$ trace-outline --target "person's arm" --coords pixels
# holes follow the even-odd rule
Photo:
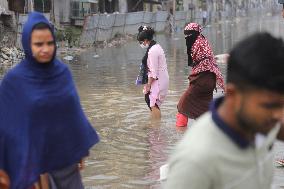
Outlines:
[[[158,52],[154,51],[152,51],[148,53],[148,61],[149,59],[148,66],[149,70],[148,75],[148,82],[145,86],[145,88],[146,92],[150,91],[151,86],[154,81],[158,79],[158,72],[159,60],[159,56]]]
[[[10,187],[10,181],[8,175],[2,170],[0,170],[0,188],[3,189],[9,189]]]
[[[145,89],[146,93],[150,91],[152,83],[153,83],[155,79],[152,77],[148,77],[148,82],[149,83],[145,84]]]
[[[282,123],[279,131],[277,137],[278,140],[284,141],[284,114],[283,117],[281,121],[281,123]]]
[[[187,160],[185,156],[183,159],[179,159],[175,161],[176,162],[170,164],[169,170],[166,183],[164,189],[189,189],[187,188],[194,189],[210,189],[211,187],[211,179],[209,175],[205,169],[194,162]]]
[[[78,165],[80,171],[82,171],[85,167],[85,163],[86,157],[85,157],[81,159]]]

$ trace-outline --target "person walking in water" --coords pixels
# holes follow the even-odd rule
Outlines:
[[[143,92],[145,95],[145,100],[148,106],[151,111],[152,118],[157,119],[161,118],[160,106],[164,101],[168,92],[169,82],[169,78],[166,61],[165,55],[162,47],[153,40],[153,36],[155,32],[154,29],[148,26],[140,26],[138,30],[137,40],[138,40],[142,48],[147,49],[145,54],[142,60],[142,69],[144,69],[144,78],[142,83],[144,86]]]
[[[203,26],[205,26],[207,21],[207,10],[204,9],[202,12],[202,14]]]
[[[212,50],[207,39],[201,34],[202,30],[200,25],[196,23],[190,23],[185,27],[184,31],[186,42],[188,58],[188,66],[193,67],[189,76],[189,87],[181,97],[179,101],[177,106],[178,112],[176,118],[176,126],[181,127],[187,126],[188,118],[195,119],[208,110],[210,101],[213,99],[213,92],[216,87],[216,81],[219,86],[224,90],[224,81],[221,73],[215,61],[214,55]]]
[[[33,12],[29,14],[28,19],[23,28],[22,39],[22,44],[25,54],[25,58],[5,75],[0,85],[0,172],[5,172],[9,178],[10,182],[10,189],[31,189],[35,183],[39,180],[41,174],[48,173],[50,180],[51,188],[66,189],[83,189],[83,186],[78,166],[84,157],[88,156],[90,148],[100,141],[95,130],[89,122],[81,106],[79,97],[70,71],[67,66],[56,58],[56,42],[52,27],[46,18],[41,13]]]

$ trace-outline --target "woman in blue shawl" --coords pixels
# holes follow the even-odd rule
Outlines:
[[[25,59],[6,74],[3,79],[0,86],[0,170],[4,170],[8,175],[10,179],[10,189],[30,189],[39,178],[39,175],[43,173],[51,173],[58,170],[65,170],[73,167],[79,163],[82,158],[87,156],[91,147],[99,141],[96,131],[92,127],[83,112],[77,92],[70,72],[67,66],[56,59],[56,49],[54,33],[51,26],[45,17],[41,13],[34,12],[29,14],[28,19],[23,28],[22,43],[25,54]],[[67,188],[80,188],[77,186],[69,187],[66,183]]]

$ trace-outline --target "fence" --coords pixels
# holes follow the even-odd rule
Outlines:
[[[125,35],[126,34],[136,34],[139,26],[144,25],[150,25],[154,28],[156,32],[163,32],[168,26],[168,28],[172,27],[172,16],[168,12],[164,11],[159,11],[157,12],[137,12],[121,14],[102,14],[90,16],[86,17],[84,22],[83,31],[80,40],[80,45],[91,45],[97,41],[105,41],[109,40],[113,38],[119,34]],[[220,20],[230,19],[235,17],[244,16],[259,16],[265,13],[271,12],[273,9],[265,8],[256,8],[249,11],[242,10],[211,12],[209,14],[209,20],[213,21]],[[193,21],[198,23],[202,23],[202,16],[200,11],[177,11],[175,17],[175,29],[179,31],[183,28],[186,22]],[[27,15],[20,15],[18,21],[17,42],[16,46],[21,47],[21,34],[23,25],[27,19]],[[51,14],[44,14],[49,19]]]
[[[118,34],[123,34],[121,35],[130,34],[135,35],[137,32],[138,27],[142,25],[149,25],[153,27],[156,32],[163,32],[166,28],[170,29],[173,25],[173,18],[168,12],[164,11],[159,11],[157,12],[137,12],[121,14],[100,14],[86,17],[84,22],[83,31],[80,41],[81,45],[91,45],[95,42],[100,41],[106,41],[111,39]],[[237,17],[248,16],[259,16],[265,13],[273,11],[268,8],[256,8],[248,10],[240,10],[231,8],[230,10],[224,11],[215,11],[209,12],[209,16],[208,18],[209,22],[220,21]],[[175,18],[175,30],[180,31],[184,26],[186,22],[193,21],[202,24],[202,11],[196,11],[193,12],[189,11],[176,11]]]
[[[103,14],[90,16],[86,17],[81,38],[81,45],[90,45],[97,41],[101,41],[110,40],[118,34],[132,34],[132,35],[136,34],[139,26],[144,25],[149,25],[153,27],[156,32],[161,32],[165,30],[165,29],[170,23],[171,16],[165,11],[160,11],[156,12],[137,12],[121,14]],[[176,13],[176,23],[177,27],[183,27],[186,21],[187,16],[187,12],[183,11]]]

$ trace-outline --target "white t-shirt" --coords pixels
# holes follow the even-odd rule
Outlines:
[[[207,18],[207,11],[203,11],[202,13],[202,17],[205,18]]]

